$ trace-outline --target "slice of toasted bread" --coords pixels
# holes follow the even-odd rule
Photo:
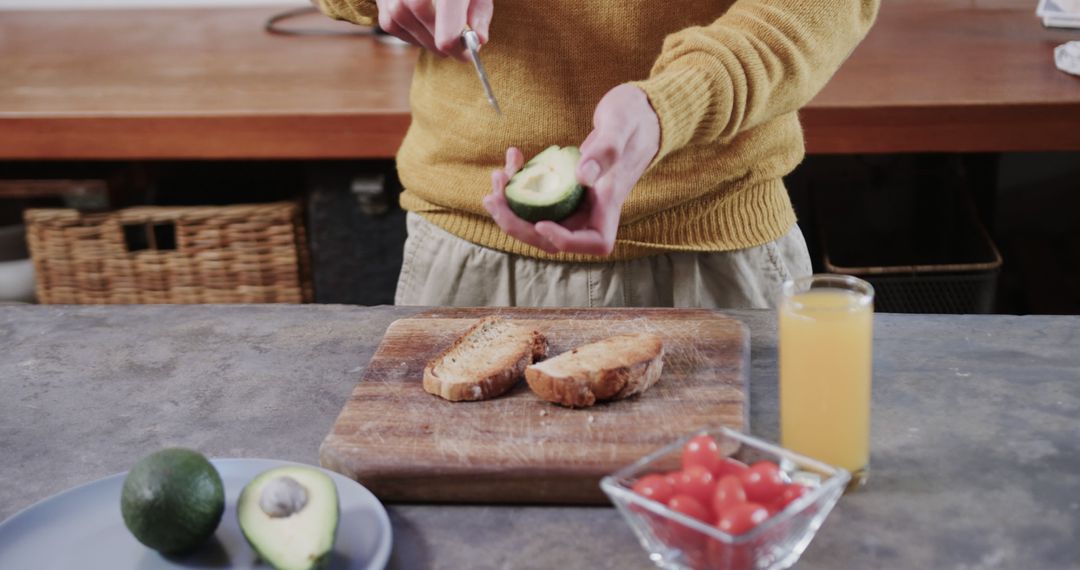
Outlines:
[[[473,401],[490,399],[505,393],[521,378],[527,365],[545,357],[547,349],[546,339],[541,333],[498,317],[493,316],[482,319],[472,326],[448,348],[428,363],[424,371],[423,386],[425,391],[451,401]]]
[[[582,346],[526,368],[525,376],[530,388],[543,399],[569,407],[587,407],[601,401],[625,398],[645,391],[658,381],[662,370],[664,350],[662,340],[658,335],[647,333],[618,335]]]

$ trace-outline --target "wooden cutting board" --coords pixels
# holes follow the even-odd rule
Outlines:
[[[358,480],[385,501],[596,504],[607,502],[598,485],[599,479],[679,437],[710,424],[745,429],[748,413],[749,334],[741,322],[712,311],[689,309],[441,309],[394,321],[320,449],[321,465]],[[649,331],[663,336],[666,352],[662,376],[656,386],[638,397],[583,409],[567,409],[538,399],[523,381],[501,398],[479,402],[450,402],[424,392],[421,384],[426,363],[455,341],[474,321],[493,313],[542,331],[548,340],[551,357],[576,346],[622,332]]]

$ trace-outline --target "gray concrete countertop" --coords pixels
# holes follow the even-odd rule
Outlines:
[[[185,306],[74,307],[0,306],[0,519],[64,489],[126,470],[143,455],[169,445],[191,446],[213,457],[265,457],[317,464],[319,446],[391,321],[418,312],[418,308],[311,306]],[[878,315],[876,323],[871,482],[866,490],[843,498],[803,557],[800,568],[1075,568],[1080,527],[1080,317],[930,316]],[[650,568],[651,564],[613,508],[388,505],[396,536],[391,568]],[[769,440],[778,435],[775,315],[768,312],[732,312],[750,326],[752,337],[751,432]]]

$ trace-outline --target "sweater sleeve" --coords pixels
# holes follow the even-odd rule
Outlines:
[[[647,80],[634,83],[645,91],[660,120],[662,141],[654,163],[685,145],[728,142],[740,133],[782,115],[796,111],[809,102],[823,87],[869,30],[877,14],[880,0],[737,0],[725,14],[710,25],[685,29],[668,36]]]
[[[344,20],[361,25],[378,25],[378,8],[375,0],[312,0],[320,11],[333,19]]]

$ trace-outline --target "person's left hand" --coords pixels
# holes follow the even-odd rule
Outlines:
[[[511,236],[550,252],[564,252],[607,256],[613,251],[623,203],[658,151],[660,139],[659,121],[644,92],[638,87],[623,83],[609,91],[600,101],[594,113],[594,129],[580,146],[582,156],[576,170],[577,179],[586,189],[584,202],[577,212],[562,222],[541,221],[533,225],[517,217],[509,208],[503,195],[506,181],[521,165],[520,153],[513,149],[508,152],[506,169],[493,173],[493,193],[484,199],[484,205],[499,226]]]

